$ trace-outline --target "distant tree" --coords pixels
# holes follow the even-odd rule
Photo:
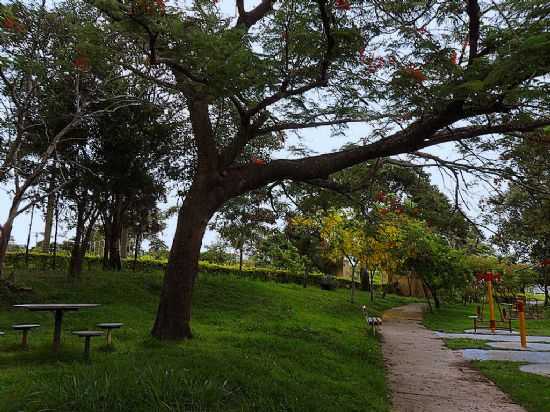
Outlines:
[[[238,257],[239,270],[242,271],[244,254],[252,252],[263,237],[269,233],[270,227],[276,223],[276,217],[274,211],[266,205],[267,200],[265,192],[252,192],[252,193],[235,198],[230,201],[220,210],[211,226],[212,229],[216,230],[222,239],[238,252]]]
[[[231,264],[235,263],[235,256],[227,250],[227,244],[224,242],[216,242],[207,246],[205,251],[201,253],[201,260],[211,263],[220,264]]]
[[[510,172],[523,177],[507,184],[505,190],[490,197],[486,200],[487,221],[496,227],[496,232],[492,238],[493,243],[499,248],[502,253],[512,256],[515,262],[529,263],[540,272],[540,282],[545,294],[545,306],[550,304],[549,286],[550,282],[550,274],[543,262],[550,257],[550,130],[546,129],[536,133],[531,133],[525,142],[512,135],[502,143],[506,146],[505,159],[508,163]]]

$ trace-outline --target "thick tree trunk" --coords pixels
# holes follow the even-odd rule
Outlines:
[[[0,226],[0,280],[4,278],[3,274],[4,272],[4,267],[9,241],[11,234],[13,222],[14,218],[8,218],[4,225]]]
[[[108,269],[120,271],[122,269],[121,252],[121,242],[123,227],[122,223],[123,213],[122,203],[120,196],[116,195],[115,200],[111,214],[111,220],[109,236],[109,254],[107,262],[107,267]]]
[[[54,216],[55,200],[55,193],[50,193],[47,198],[45,216],[44,237],[42,243],[42,249],[43,253],[50,253],[50,242],[52,233]],[[53,189],[53,185],[51,185],[49,190]]]
[[[168,262],[155,323],[151,333],[155,337],[166,340],[180,340],[192,337],[190,325],[193,287],[198,273],[198,263],[202,241],[208,222],[221,203],[214,199],[214,195],[208,186],[195,185],[188,194],[179,212],[177,226]]]

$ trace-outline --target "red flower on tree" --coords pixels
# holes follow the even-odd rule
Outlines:
[[[405,69],[405,73],[410,77],[417,81],[417,82],[421,83],[426,80],[427,80],[427,78],[420,69],[413,67],[409,67]]]
[[[3,28],[7,30],[13,30],[16,28],[17,24],[17,20],[11,17],[5,17],[2,23]]]
[[[266,165],[267,162],[265,160],[256,158],[252,158],[251,161],[254,165],[261,166]]]
[[[458,64],[458,56],[456,51],[454,49],[451,53],[450,58],[451,63],[455,65]]]
[[[84,55],[80,54],[74,61],[73,64],[76,69],[81,71],[84,72],[88,71],[90,68],[90,61],[88,57]]]
[[[386,194],[382,191],[378,191],[376,195],[376,200],[380,202],[384,202],[386,198]]]
[[[351,5],[349,1],[350,0],[336,0],[335,5],[337,9],[342,10],[349,10],[351,9]]]

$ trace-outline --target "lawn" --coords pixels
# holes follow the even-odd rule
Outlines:
[[[0,339],[0,411],[133,411],[279,411],[283,410],[296,411],[388,411],[389,403],[379,342],[365,332],[358,305],[369,302],[368,293],[358,292],[356,305],[349,304],[349,291],[341,289],[331,292],[295,285],[239,279],[217,275],[201,274],[194,297],[193,339],[182,343],[161,343],[149,337],[161,284],[161,273],[112,273],[99,271],[87,274],[77,283],[66,282],[63,274],[52,272],[32,272],[18,275],[19,282],[33,287],[33,292],[20,297],[5,293],[1,296],[0,329],[10,333]],[[64,321],[64,345],[59,356],[50,352],[53,317],[50,313],[34,313],[9,308],[12,303],[102,303],[100,308],[66,314]],[[124,322],[126,327],[115,332],[115,351],[107,351],[101,338],[92,343],[92,362],[82,361],[82,341],[70,334],[71,330],[93,328],[96,322]],[[30,350],[24,351],[18,347],[19,336],[8,330],[14,322],[37,322],[43,326],[30,334]],[[383,300],[379,297],[369,310],[374,314],[411,300],[389,295]]]
[[[476,313],[476,305],[472,304],[468,305],[456,304],[445,304],[438,310],[434,310],[432,313],[426,312],[423,323],[429,329],[446,332],[464,332],[464,330],[473,328],[473,321],[467,317]],[[526,323],[528,334],[535,335],[541,335],[550,336],[550,307],[545,311],[545,319],[539,320],[532,320],[528,319]],[[513,328],[518,329],[518,321],[512,321]],[[485,318],[488,319],[488,309],[486,309]]]

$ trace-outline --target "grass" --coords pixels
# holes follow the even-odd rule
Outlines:
[[[62,274],[53,272],[33,272],[17,274],[19,282],[33,287],[33,292],[20,295],[3,293],[0,297],[0,329],[8,332],[9,326],[17,322],[37,322],[43,326],[30,334],[30,350],[24,351],[18,348],[19,335],[10,332],[0,339],[0,411],[17,411],[121,411],[305,411],[388,411],[389,402],[379,341],[366,333],[358,306],[369,303],[368,293],[358,292],[356,305],[349,304],[349,291],[341,289],[331,292],[289,284],[280,284],[201,274],[194,296],[193,330],[195,339],[180,343],[163,343],[149,337],[161,286],[161,273],[99,272],[86,273],[78,283],[67,282]],[[36,303],[68,302],[73,303],[101,303],[102,307],[66,314],[64,321],[64,345],[60,354],[54,355],[50,351],[53,317],[50,313],[35,313],[9,308],[12,303]],[[97,322],[124,322],[125,326],[114,333],[116,351],[105,350],[101,337],[92,342],[92,362],[82,361],[82,341],[69,334],[71,330],[93,328]],[[376,315],[388,308],[406,303],[409,299],[389,295],[384,300],[377,298],[369,311]]]
[[[522,372],[518,370],[519,364],[514,362],[476,361],[472,365],[479,370],[505,392],[517,403],[521,405],[529,412],[550,412],[550,379],[542,376]]]
[[[466,317],[476,313],[476,305],[472,304],[468,305],[456,304],[445,304],[438,310],[434,310],[432,313],[426,312],[423,323],[429,329],[445,332],[464,332],[464,330],[473,328],[473,321]],[[545,319],[532,320],[528,319],[526,323],[528,334],[537,335],[550,336],[550,307],[545,311]],[[518,320],[512,322],[513,328],[518,329]],[[486,309],[485,318],[488,318],[488,309]]]
[[[455,339],[444,339],[445,345],[448,348],[452,350],[469,349],[491,349],[491,347],[487,345],[487,341],[470,339],[464,338],[459,338]]]

